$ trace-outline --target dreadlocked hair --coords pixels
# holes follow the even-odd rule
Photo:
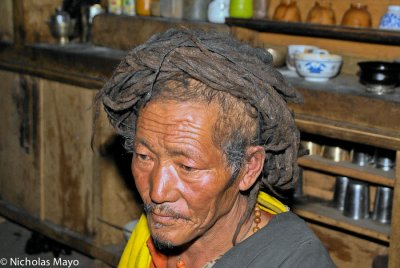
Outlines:
[[[288,101],[301,102],[301,97],[294,89],[272,65],[272,56],[263,49],[255,48],[238,41],[228,34],[185,29],[171,29],[166,32],[154,35],[145,43],[131,50],[114,72],[112,76],[96,96],[97,108],[102,101],[110,122],[117,132],[125,138],[125,148],[131,151],[136,128],[136,122],[142,107],[151,100],[168,98],[183,101],[193,101],[216,102],[220,107],[219,118],[216,123],[213,139],[223,152],[235,178],[245,158],[245,149],[251,145],[264,146],[266,156],[263,171],[256,183],[248,192],[248,206],[236,229],[233,240],[234,245],[241,227],[250,216],[256,203],[259,190],[263,188],[276,195],[281,191],[291,188],[298,176],[297,159],[300,135],[294,121],[293,114],[287,105]],[[246,114],[237,120],[240,113]]]

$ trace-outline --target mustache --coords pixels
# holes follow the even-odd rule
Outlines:
[[[150,202],[152,203],[147,203],[143,204],[143,207],[146,214],[148,214],[154,212],[157,214],[157,213],[161,213],[166,216],[176,218],[176,219],[191,220],[188,217],[174,210],[167,205],[165,204],[160,205]]]

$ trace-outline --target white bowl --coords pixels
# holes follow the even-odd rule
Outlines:
[[[338,55],[329,54],[326,50],[320,50],[319,53],[304,53],[296,54],[295,61],[296,71],[308,81],[319,82],[324,82],[335,76],[339,73],[340,68],[342,64],[342,57]]]
[[[305,45],[299,45],[295,44],[297,45],[289,45],[288,48],[286,60],[286,64],[289,70],[295,71],[296,70],[295,65],[295,56],[296,54],[305,53],[311,53],[315,50],[318,50],[319,48],[315,46]]]

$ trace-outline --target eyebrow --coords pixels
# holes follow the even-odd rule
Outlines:
[[[154,153],[152,146],[145,140],[141,138],[139,139],[135,139],[133,142],[134,145],[138,143],[139,144],[144,146],[152,152]]]

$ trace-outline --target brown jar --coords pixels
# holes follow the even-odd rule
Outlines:
[[[274,12],[273,18],[274,20],[290,22],[301,22],[301,16],[299,8],[297,7],[296,0],[281,0],[280,4],[277,6]]]
[[[335,14],[331,6],[331,3],[322,3],[322,4],[317,1],[314,6],[309,12],[307,18],[306,22],[312,23],[328,25],[332,25],[336,24],[336,21]]]
[[[343,16],[341,24],[342,26],[359,27],[371,27],[372,23],[372,19],[370,13],[369,13],[367,5],[360,3],[352,3],[350,7],[345,13]]]

